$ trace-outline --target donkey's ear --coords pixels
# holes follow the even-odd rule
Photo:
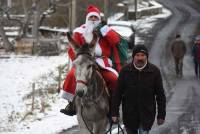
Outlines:
[[[79,44],[78,46],[77,44],[71,36],[70,32],[67,32],[67,37],[71,46],[75,49],[75,50],[79,48]]]
[[[91,48],[95,47],[98,37],[96,32],[93,32],[93,38],[90,44],[90,48]]]

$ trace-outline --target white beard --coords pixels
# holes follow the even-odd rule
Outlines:
[[[94,28],[95,28],[100,24],[100,20],[98,21],[93,21],[87,20],[85,24],[86,27],[84,33],[83,34],[84,40],[85,38],[86,43],[91,43],[92,39],[93,39],[93,32]]]

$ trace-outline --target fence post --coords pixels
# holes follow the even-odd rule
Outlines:
[[[62,67],[60,65],[58,68],[58,74],[59,72],[58,77],[58,87],[57,92],[60,93],[61,87],[61,77]]]
[[[40,112],[43,112],[44,114],[45,110],[45,104],[44,93],[42,91],[41,100],[41,108]]]
[[[35,111],[34,110],[34,106],[35,96],[35,83],[33,83],[32,86],[32,105],[31,112]]]

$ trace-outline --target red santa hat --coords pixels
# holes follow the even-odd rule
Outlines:
[[[96,16],[100,19],[99,20],[101,19],[100,14],[100,10],[96,7],[92,5],[89,5],[87,9],[87,13],[86,18],[87,21],[89,17],[92,16]]]

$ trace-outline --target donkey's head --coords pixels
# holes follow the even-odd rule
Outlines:
[[[67,36],[70,43],[75,52],[76,56],[76,58],[73,62],[73,66],[76,68],[76,72],[75,75],[77,83],[76,88],[76,92],[79,97],[81,97],[86,94],[88,89],[89,83],[91,81],[91,77],[95,67],[95,62],[93,57],[96,44],[97,39],[97,35],[95,34],[93,34],[93,38],[91,42],[92,43],[87,44],[87,43],[81,46],[77,45],[76,42],[72,39],[70,34],[68,33],[67,32]]]

